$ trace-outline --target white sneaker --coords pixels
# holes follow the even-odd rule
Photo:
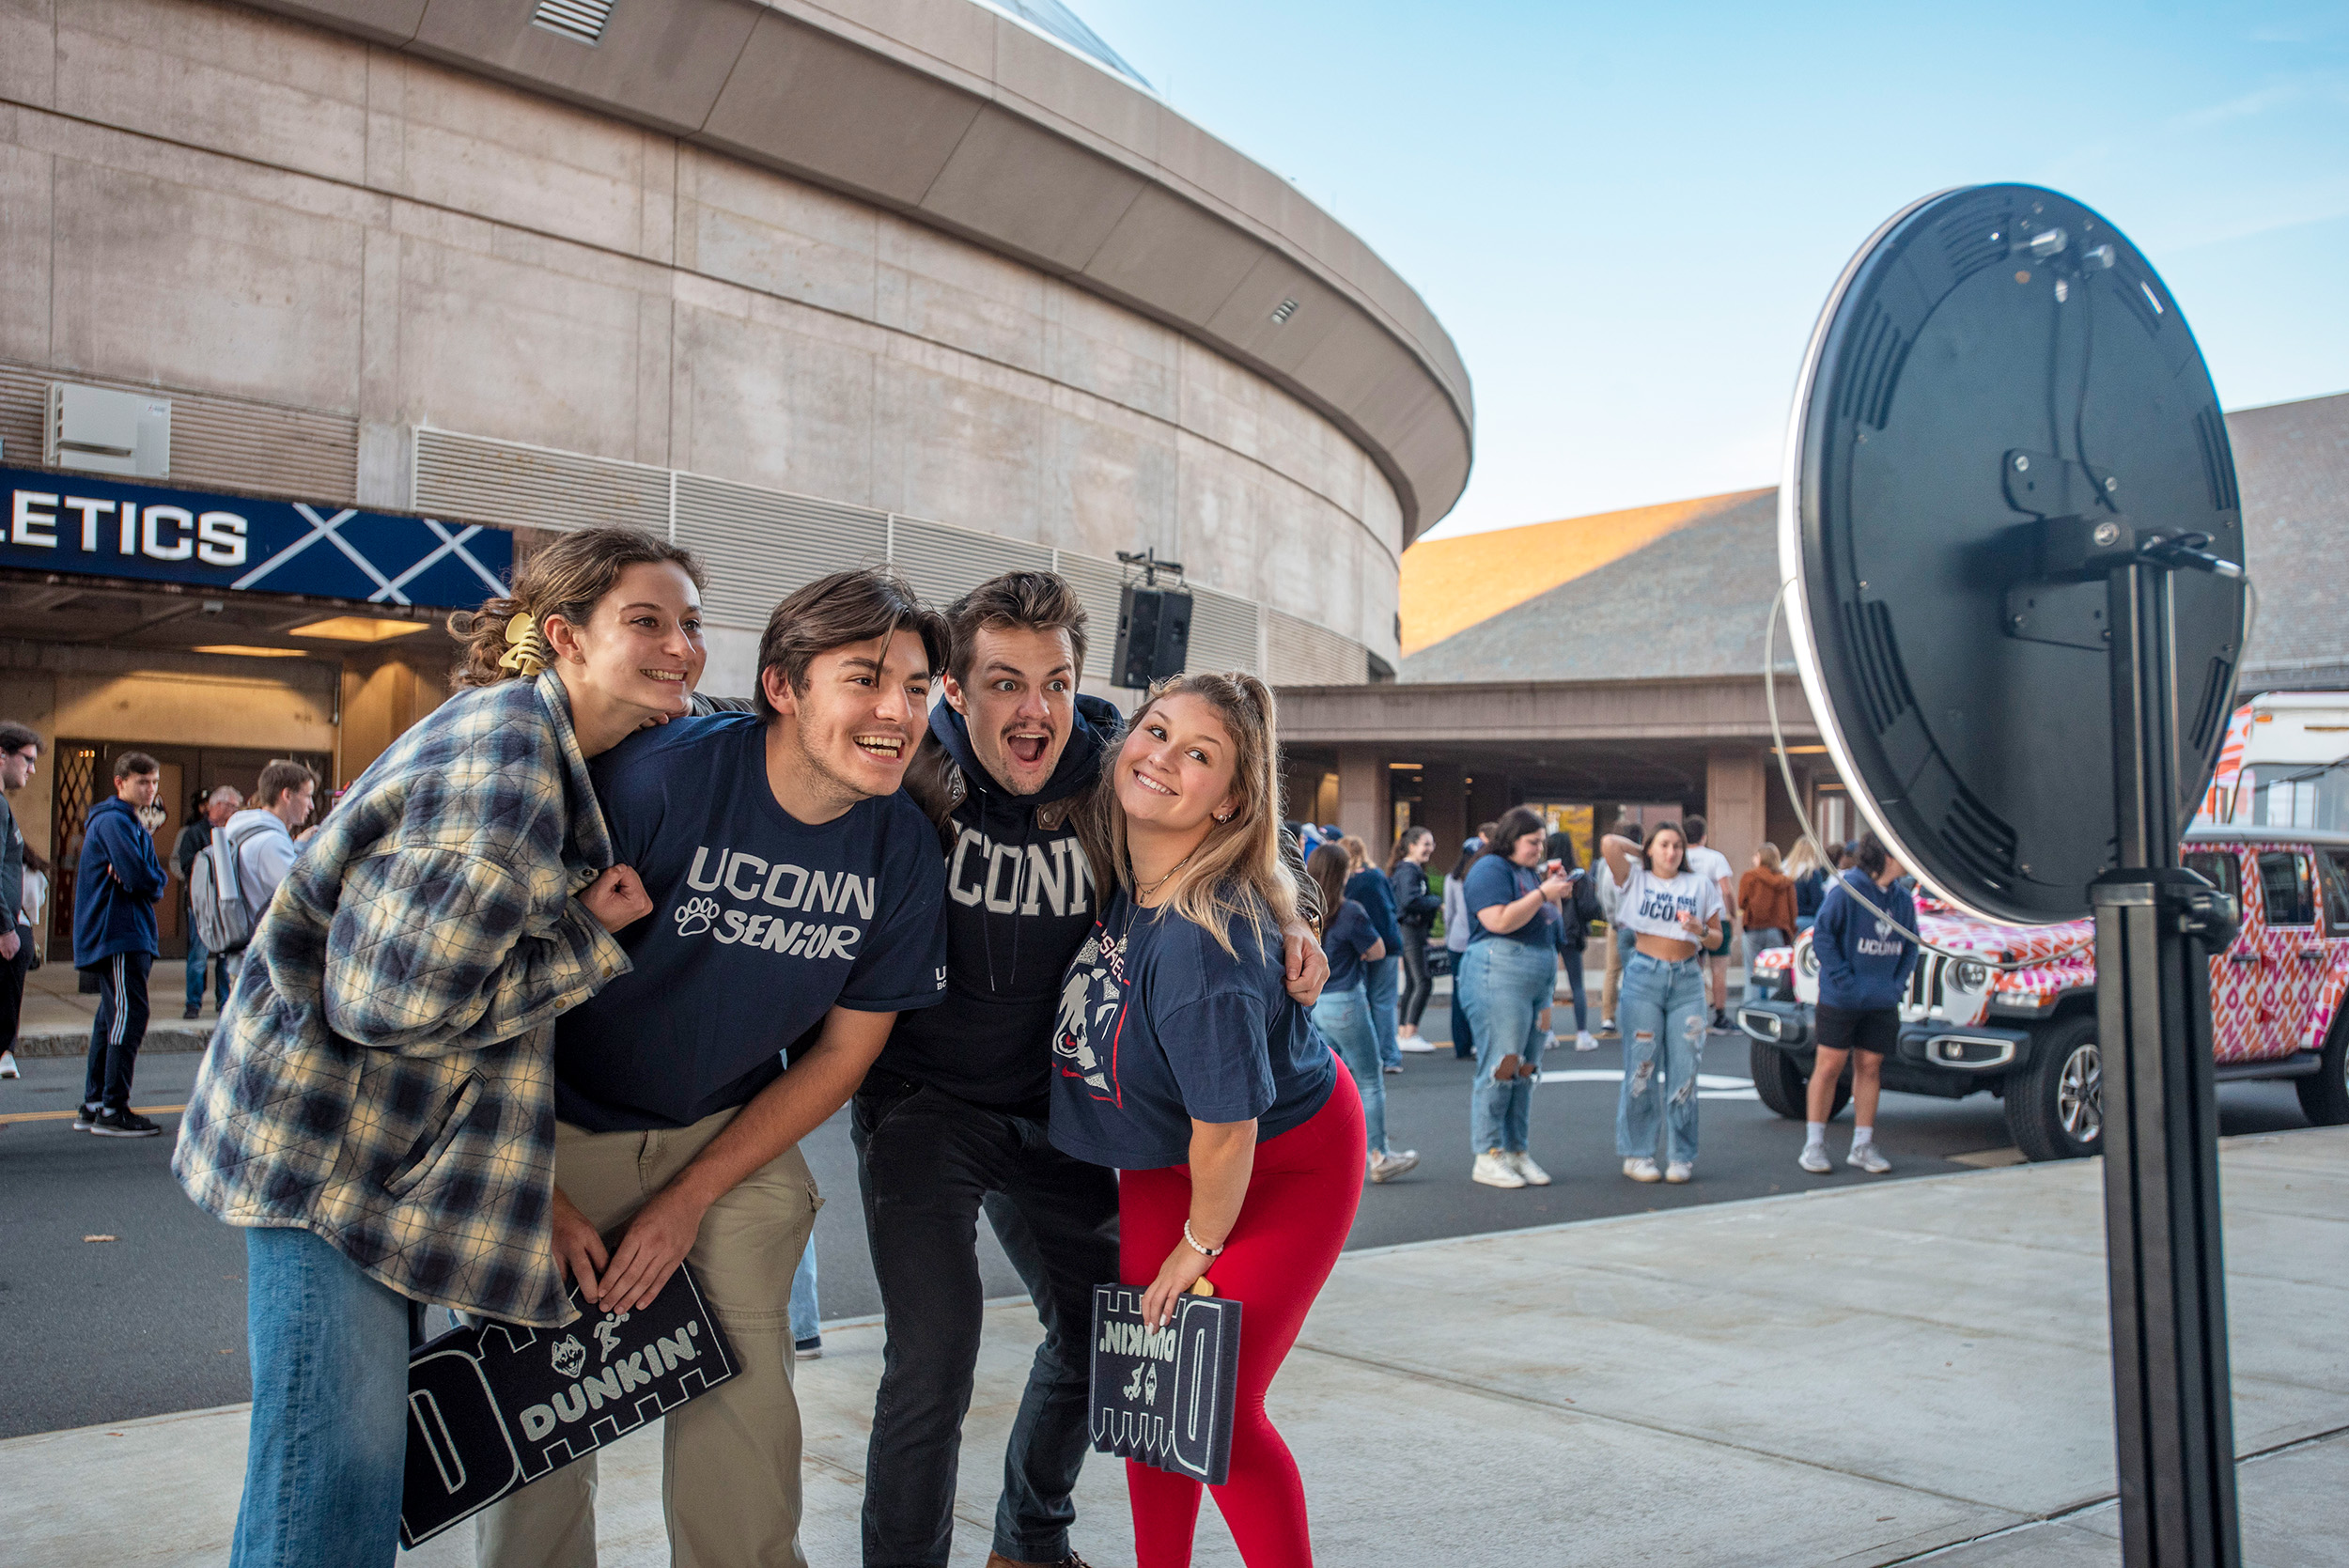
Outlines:
[[[12,1050],[0,1049],[0,1079],[19,1079],[21,1074]]]
[[[1615,1020],[1610,1017],[1605,1017],[1600,1021],[1598,1032],[1602,1034],[1612,1034],[1618,1032]]]
[[[1525,1178],[1519,1174],[1503,1152],[1497,1149],[1476,1157],[1471,1172],[1471,1180],[1476,1183],[1501,1188],[1521,1188],[1527,1185]]]
[[[1420,1157],[1415,1150],[1387,1150],[1370,1157],[1368,1174],[1369,1181],[1375,1184],[1382,1184],[1408,1172],[1419,1163]]]
[[[1847,1157],[1847,1164],[1873,1174],[1886,1173],[1892,1169],[1890,1163],[1871,1142],[1854,1144]]]
[[[1685,1184],[1690,1181],[1693,1175],[1693,1168],[1691,1163],[1684,1161],[1672,1161],[1667,1166],[1663,1174],[1664,1182],[1675,1185]]]
[[[1578,1032],[1573,1048],[1579,1052],[1595,1051],[1599,1048],[1599,1042],[1589,1031]]]
[[[1437,1045],[1421,1035],[1397,1036],[1398,1049],[1406,1053],[1416,1054],[1433,1053],[1439,1048]]]
[[[1623,1172],[1626,1176],[1635,1181],[1644,1183],[1655,1183],[1661,1179],[1661,1174],[1655,1160],[1649,1157],[1630,1157],[1624,1161]]]
[[[1384,1076],[1400,1076],[1404,1071],[1402,1064],[1388,1064],[1383,1067]]]
[[[1823,1143],[1812,1143],[1806,1142],[1798,1160],[1801,1169],[1812,1174],[1830,1174],[1832,1167]]]
[[[1503,1156],[1527,1185],[1537,1187],[1551,1185],[1552,1179],[1525,1151],[1512,1151]]]

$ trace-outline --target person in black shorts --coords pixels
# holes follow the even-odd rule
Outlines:
[[[1809,1081],[1807,1139],[1798,1162],[1806,1172],[1824,1175],[1832,1168],[1825,1148],[1825,1127],[1846,1060],[1854,1063],[1855,1134],[1847,1164],[1876,1175],[1891,1170],[1873,1141],[1884,1056],[1893,1048],[1900,1032],[1899,1003],[1920,954],[1914,937],[1918,923],[1913,899],[1898,883],[1903,867],[1871,833],[1859,841],[1855,864],[1841,873],[1828,892],[1812,933],[1820,976],[1819,1001],[1815,1008],[1816,1060]]]

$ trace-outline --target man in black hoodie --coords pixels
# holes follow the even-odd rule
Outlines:
[[[959,1439],[981,1338],[984,1296],[975,1246],[976,1219],[983,1210],[1034,1299],[1045,1329],[1009,1442],[988,1568],[1081,1564],[1068,1545],[1072,1489],[1089,1444],[1087,1404],[1092,1288],[1118,1279],[1115,1174],[1059,1153],[1045,1137],[1052,1034],[1065,971],[1098,913],[1094,868],[1110,865],[1102,821],[1088,807],[1123,724],[1112,704],[1076,694],[1085,649],[1085,610],[1066,581],[1047,572],[1013,572],[986,582],[951,607],[954,657],[905,786],[938,827],[948,876],[948,1002],[924,1014],[905,1013],[853,1102],[851,1132],[888,1337],[869,1452],[863,1526],[865,1568],[942,1568],[949,1559]],[[1289,933],[1291,991],[1310,1003],[1328,970],[1307,930]]]

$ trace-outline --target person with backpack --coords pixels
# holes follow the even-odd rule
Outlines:
[[[243,804],[241,794],[232,786],[224,784],[208,793],[200,792],[194,799],[190,813],[175,842],[172,862],[182,888],[182,905],[191,907],[194,893],[193,868],[196,857],[210,844],[218,829]],[[215,1010],[226,1004],[231,973],[226,955],[210,948],[194,923],[192,906],[186,924],[188,942],[184,1018],[193,1019],[200,1016],[209,973],[212,975]]]
[[[93,1025],[83,1101],[72,1126],[100,1136],[130,1138],[156,1137],[161,1127],[130,1107],[133,1072],[148,1019],[148,976],[159,948],[155,907],[169,882],[142,814],[153,806],[161,785],[160,765],[148,754],[132,750],[117,756],[113,768],[115,794],[89,811],[74,886],[74,959],[77,970],[97,984],[101,999]]]
[[[313,771],[300,763],[283,759],[271,762],[262,771],[255,799],[259,803],[232,815],[191,862],[190,893],[194,935],[227,966],[227,986],[232,988],[240,964],[277,890],[292,868],[300,849],[293,833],[310,815],[319,781]]]

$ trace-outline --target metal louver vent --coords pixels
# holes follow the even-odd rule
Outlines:
[[[1265,639],[1265,680],[1276,686],[1352,685],[1367,682],[1368,667],[1363,645],[1330,629],[1284,612],[1268,608],[1261,612]]]
[[[1056,571],[1072,585],[1087,613],[1087,646],[1083,676],[1106,682],[1112,673],[1124,569],[1114,562],[1063,551],[1056,555]]]
[[[602,524],[631,526],[666,537],[669,532],[671,471],[518,443],[419,427],[415,433],[413,506],[417,511],[476,521],[565,531]]]
[[[1261,667],[1257,606],[1252,601],[1214,590],[1192,586],[1194,601],[1186,673],[1242,671],[1257,674]]]
[[[923,598],[941,608],[995,576],[1014,570],[1051,571],[1054,552],[1044,546],[899,515],[893,520],[890,554]]]
[[[590,46],[598,44],[616,0],[541,0],[532,14],[530,24]]]
[[[74,380],[82,384],[169,396],[174,408],[170,482],[188,487],[289,496],[299,500],[344,502],[356,492],[357,421],[349,417],[86,376],[75,373]],[[57,372],[0,363],[0,441],[9,460],[38,462],[42,449],[42,420],[48,386]]]
[[[888,518],[884,512],[744,486],[688,474],[677,475],[676,542],[692,550],[707,567],[709,582],[704,597],[705,614],[711,625],[763,629],[775,605],[790,593],[832,571],[882,562],[887,551]]]

